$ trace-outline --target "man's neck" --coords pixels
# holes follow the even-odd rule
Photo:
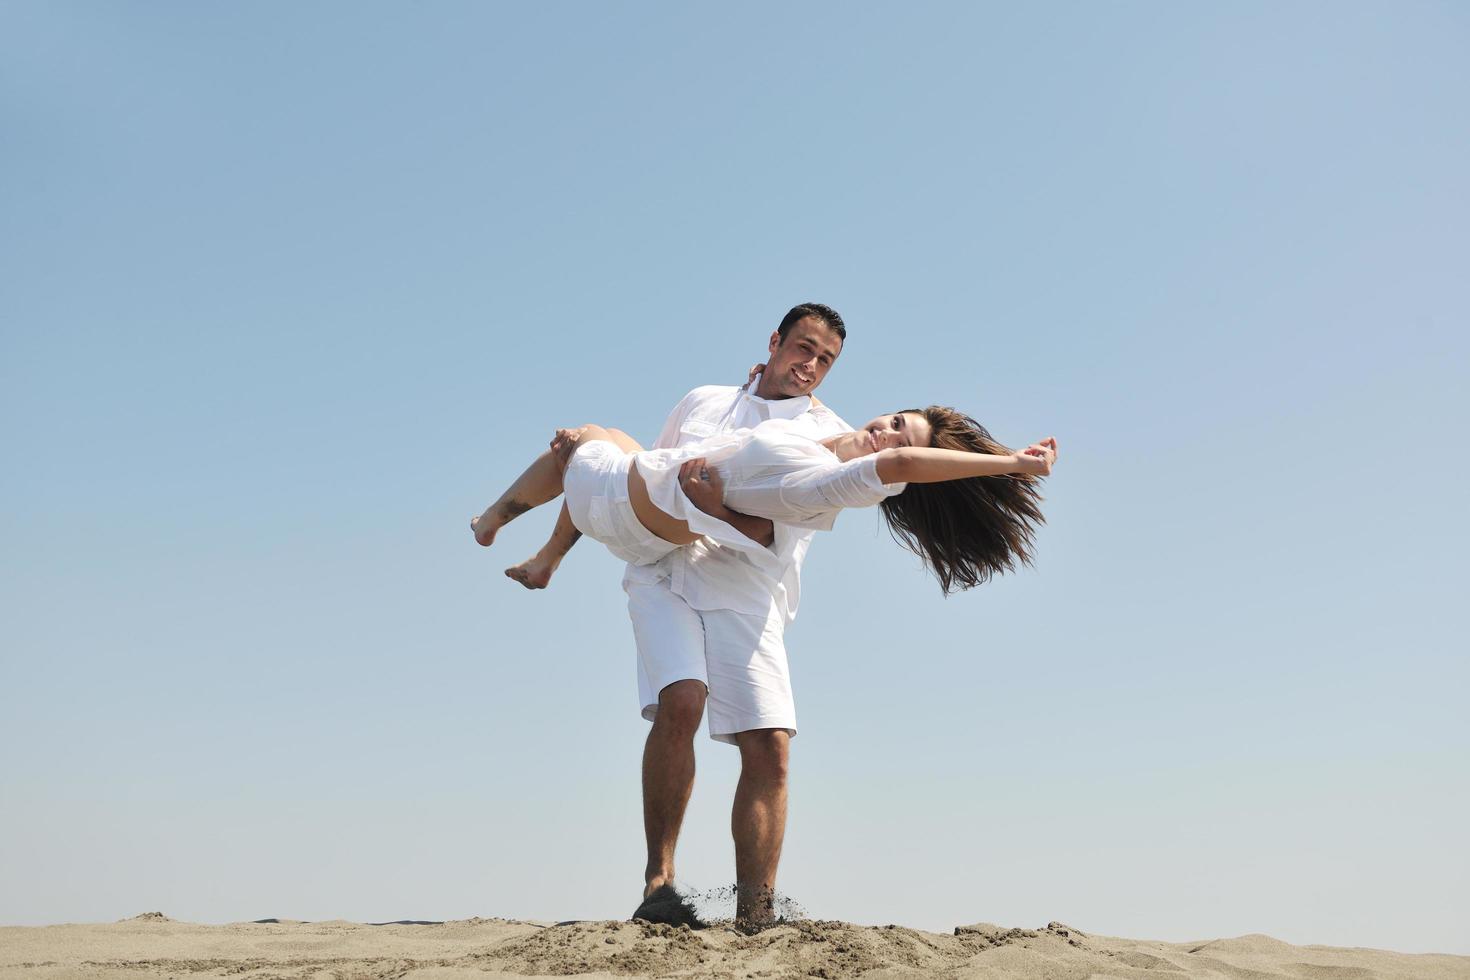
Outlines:
[[[790,396],[768,390],[774,385],[769,382],[768,377],[764,372],[759,376],[759,382],[756,389],[752,394],[756,397],[771,401],[779,401],[788,400],[793,397],[808,397],[806,396]]]

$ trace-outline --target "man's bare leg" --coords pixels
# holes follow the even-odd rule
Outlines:
[[[790,735],[783,729],[758,729],[735,734],[743,763],[732,811],[732,831],[735,846],[737,890],[736,923],[760,924],[774,919],[774,892],[777,870],[782,850],[787,814],[787,786]]]
[[[644,818],[648,857],[645,873],[644,898],[664,885],[672,885],[674,880],[674,856],[678,837],[692,790],[695,772],[694,736],[701,720],[707,693],[704,684],[697,680],[683,680],[669,685],[660,692],[659,707],[645,746],[642,768]]]
[[[536,554],[522,563],[505,570],[506,575],[529,589],[544,589],[566,555],[582,535],[573,524],[564,502],[555,527],[549,539]]]

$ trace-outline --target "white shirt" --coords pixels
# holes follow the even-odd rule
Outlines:
[[[655,582],[667,574],[671,589],[695,609],[728,609],[747,614],[765,616],[777,610],[788,622],[795,617],[800,595],[800,567],[815,530],[777,525],[777,536],[785,556],[777,577],[768,563],[742,548],[725,547],[707,537],[674,551],[655,565],[628,566],[623,581]],[[826,406],[813,405],[810,396],[771,401],[753,395],[759,384],[759,377],[745,389],[732,386],[703,386],[688,393],[671,412],[653,448],[667,449],[756,426],[769,419],[780,418],[794,423],[790,431],[816,441],[853,430]]]

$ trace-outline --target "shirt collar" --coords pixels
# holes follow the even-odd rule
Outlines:
[[[758,373],[741,395],[752,403],[764,407],[768,418],[794,419],[809,410],[811,405],[811,396],[800,396],[787,399],[774,400],[761,398],[754,394],[759,385],[762,376]]]

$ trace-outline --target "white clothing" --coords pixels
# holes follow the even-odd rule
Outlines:
[[[830,530],[841,508],[873,505],[904,490],[906,483],[883,484],[877,474],[877,455],[870,454],[843,462],[833,452],[797,433],[797,423],[775,418],[758,426],[669,449],[626,453],[612,443],[598,439],[576,447],[564,475],[565,499],[572,522],[579,530],[607,546],[613,554],[636,566],[656,563],[677,547],[651,533],[638,519],[629,500],[628,477],[636,465],[653,504],[722,548],[740,553],[773,595],[794,562],[804,529]],[[683,462],[701,457],[724,478],[724,503],[737,512],[772,520],[776,532],[772,547],[766,548],[729,525],[697,508],[686,496],[678,477]]]
[[[779,580],[759,571],[744,549],[725,547],[707,537],[673,551],[653,565],[628,564],[623,581],[639,653],[639,699],[643,717],[651,719],[657,710],[659,694],[670,682],[694,678],[706,684],[710,737],[730,743],[737,732],[761,728],[785,728],[794,735],[795,720],[784,641],[784,627],[798,606],[800,563],[815,531],[777,526],[777,534],[790,534],[789,557]],[[758,377],[746,390],[731,386],[705,386],[689,392],[669,415],[653,449],[666,449],[755,426],[774,418],[798,422],[812,441],[852,430],[825,406],[814,406],[809,397],[772,401],[753,396],[759,385]]]
[[[802,433],[803,427],[795,421],[772,419],[757,426],[672,449],[647,450],[634,454],[651,499],[665,512],[690,522],[702,513],[683,494],[678,479],[679,468],[686,460],[702,457],[724,480],[724,502],[733,511],[811,530],[830,530],[842,508],[871,506],[904,490],[906,483],[884,484],[877,475],[877,453],[867,454],[844,462],[832,451]]]
[[[641,565],[656,562],[679,546],[658,537],[644,527],[634,512],[629,499],[628,476],[634,457],[608,441],[596,440],[578,445],[566,466],[563,482],[565,498],[570,518],[577,529],[605,545],[612,554],[627,562]]]
[[[841,508],[873,505],[904,490],[906,483],[884,485],[878,477],[876,453],[843,462],[832,452],[801,433],[800,423],[774,418],[755,427],[684,444],[677,448],[645,451],[633,455],[652,502],[664,512],[683,521],[722,548],[736,552],[752,567],[769,596],[780,588],[788,569],[800,563],[796,552],[813,530],[830,530]],[[730,525],[699,510],[688,500],[678,479],[682,463],[701,456],[724,480],[724,504],[738,513],[769,519],[775,523],[775,540],[769,549],[745,536]]]
[[[769,568],[763,576],[749,558],[750,551],[727,547],[706,538],[672,552],[655,566],[628,565],[624,579],[625,590],[632,581],[654,582],[667,572],[667,587],[697,610],[724,609],[765,617],[774,606],[788,622],[795,618],[800,594],[800,567],[814,533],[813,529],[794,527],[777,533],[790,536],[786,561],[778,580],[772,583]],[[795,431],[815,441],[853,430],[826,406],[813,405],[810,396],[772,401],[751,394],[759,387],[759,377],[745,389],[732,386],[704,386],[687,393],[669,416],[653,448],[666,449],[744,428],[752,428],[769,419],[778,418],[796,422]]]
[[[777,613],[763,618],[725,610],[696,611],[668,588],[667,574],[652,582],[636,581],[628,584],[629,609],[639,653],[637,672],[641,716],[652,722],[657,715],[659,693],[671,683],[694,679],[706,685],[709,736],[718,741],[736,745],[736,733],[757,729],[785,729],[791,737],[796,735],[796,719],[784,641],[784,621]]]

